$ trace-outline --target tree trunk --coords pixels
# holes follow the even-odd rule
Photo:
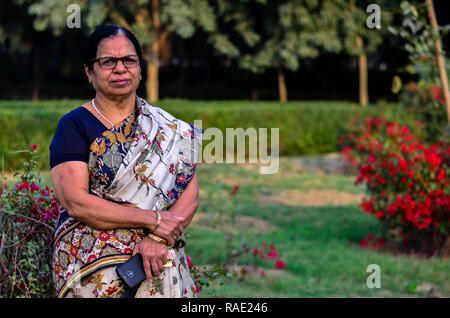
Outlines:
[[[146,82],[146,88],[147,96],[150,102],[154,102],[158,101],[159,97],[159,79],[158,81],[159,73],[159,56],[158,41],[156,41],[152,44],[151,55],[150,53],[149,63],[147,67],[147,74],[148,74]]]
[[[259,100],[259,93],[257,88],[253,87],[252,86],[251,95],[251,99],[255,101]]]
[[[447,114],[448,122],[450,125],[450,94],[448,80],[446,72],[445,63],[442,51],[442,47],[441,42],[439,38],[437,38],[435,43],[436,49],[436,56],[439,68],[440,76],[445,103],[446,110]],[[431,24],[433,28],[437,33],[438,29],[438,26],[433,4],[433,0],[425,0],[428,8],[428,12]]]
[[[32,87],[31,96],[33,101],[37,101],[39,100],[39,96],[42,78],[42,74],[40,54],[41,48],[37,43],[33,43],[33,56],[32,77]]]
[[[279,98],[280,102],[284,103],[287,102],[287,92],[285,80],[285,76],[281,67],[278,70],[278,78],[279,94]]]
[[[160,40],[160,32],[161,28],[160,17],[160,5],[159,0],[152,0],[151,11],[151,25],[154,29],[155,35],[155,40],[152,44],[150,50],[150,55],[148,59],[149,63],[147,67],[147,74],[146,89],[147,97],[150,102],[155,102],[159,100],[159,67],[160,47],[161,49]],[[143,17],[146,13],[150,20],[150,14],[144,9],[141,13]],[[141,19],[145,19],[138,17],[138,23],[141,23]]]
[[[368,104],[368,81],[367,60],[367,56],[364,49],[363,39],[358,35],[356,39],[358,47],[360,51],[359,60],[359,101],[362,106],[367,106]]]

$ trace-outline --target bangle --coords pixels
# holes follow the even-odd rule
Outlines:
[[[151,233],[146,236],[158,242],[159,243],[166,245],[167,245],[167,241],[166,240],[155,235]]]
[[[154,211],[157,215],[157,221],[155,226],[153,230],[151,230],[151,233],[154,233],[156,231],[160,224],[161,218],[160,212],[158,211]]]

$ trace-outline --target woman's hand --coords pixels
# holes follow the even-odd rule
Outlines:
[[[143,265],[147,280],[152,283],[153,277],[158,277],[164,270],[164,265],[167,261],[168,251],[168,247],[149,238],[145,237],[141,241],[137,243],[133,251],[132,255],[141,254],[143,261]]]
[[[168,211],[160,211],[161,219],[160,224],[156,230],[156,231],[152,233],[166,240],[168,246],[172,246],[179,237],[180,237],[184,230],[183,224],[182,223],[185,219],[181,217],[177,216],[172,213]]]

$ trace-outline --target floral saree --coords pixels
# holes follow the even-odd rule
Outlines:
[[[119,204],[160,211],[167,210],[177,199],[192,179],[201,146],[202,129],[175,118],[164,110],[150,105],[137,96],[137,111],[120,123],[102,133],[91,144],[88,164],[90,193]],[[123,283],[116,273],[115,267],[129,259],[135,246],[144,236],[144,229],[134,228],[126,228],[107,230],[95,229],[69,216],[62,206],[60,208],[60,215],[55,233],[53,261],[53,276],[55,289],[58,297],[127,297],[127,291]],[[153,297],[196,297],[196,288],[189,271],[184,248],[184,235],[171,250],[175,255],[173,261],[166,264],[164,272],[158,277],[154,277],[152,282],[143,281],[131,296],[142,298]]]

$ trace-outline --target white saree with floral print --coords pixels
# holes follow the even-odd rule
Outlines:
[[[91,143],[88,166],[90,193],[117,203],[144,209],[163,211],[168,209],[179,197],[193,177],[202,141],[202,129],[178,119],[161,109],[150,105],[137,96],[137,111],[120,123],[105,131]],[[120,297],[126,294],[126,289],[121,279],[117,275],[114,268],[130,258],[136,243],[144,237],[144,229],[130,228],[103,230],[96,229],[69,216],[62,206],[60,208],[60,215],[55,235],[53,262],[53,276],[55,288],[58,297]],[[184,249],[184,234],[174,247],[175,258],[159,277],[155,277],[151,283],[146,280],[141,283],[133,295],[138,298],[157,297],[196,297],[197,290],[190,273]]]

